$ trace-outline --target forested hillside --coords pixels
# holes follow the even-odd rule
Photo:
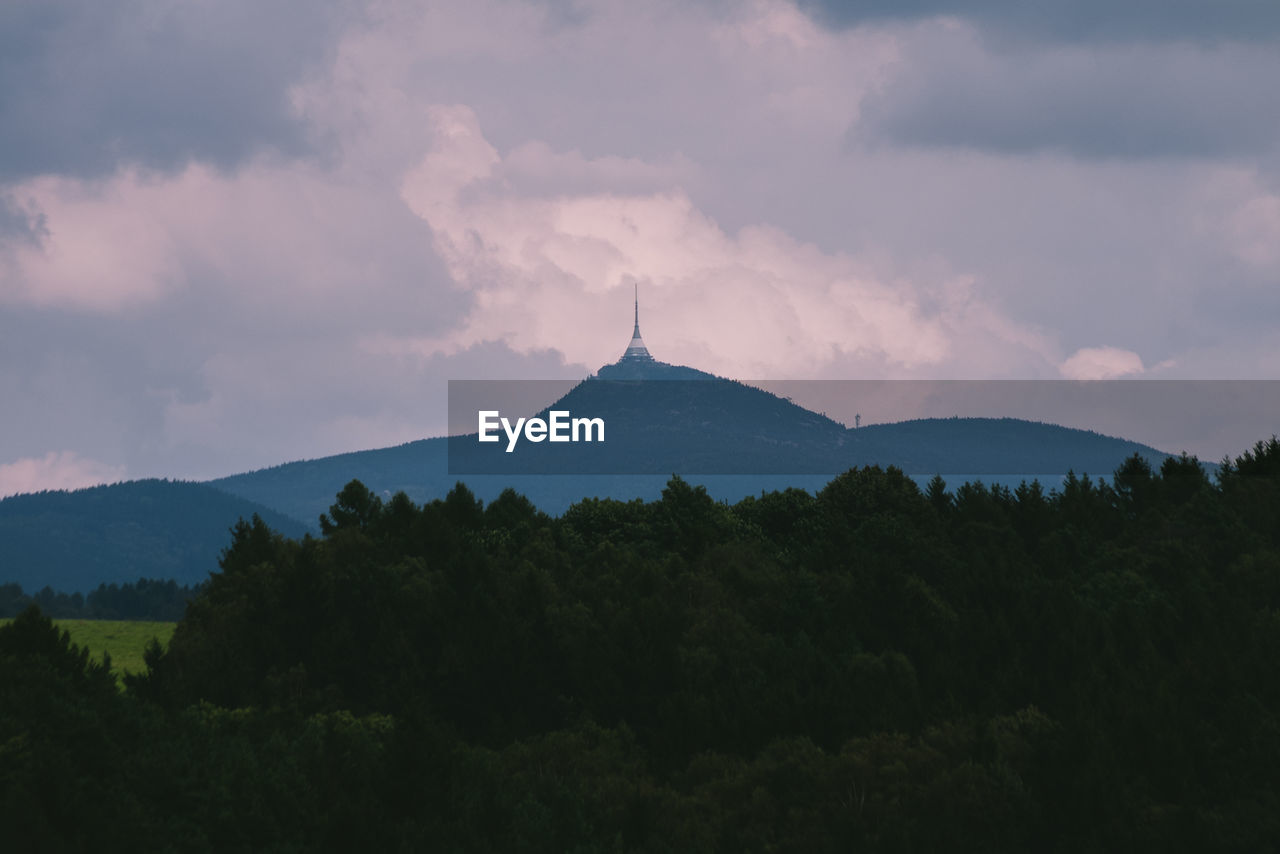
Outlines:
[[[232,526],[241,518],[251,518],[255,513],[289,536],[302,536],[307,526],[267,507],[204,484],[153,479],[119,483],[71,491],[51,491],[13,496],[0,500],[0,584],[17,584],[30,593],[48,587],[63,593],[87,593],[104,584],[133,583],[140,578],[172,580],[184,585],[200,584],[217,566],[217,559]]]
[[[401,495],[385,502],[356,481],[343,488],[316,538],[286,539],[259,519],[238,524],[218,572],[191,603],[167,650],[151,649],[148,670],[121,692],[33,610],[0,631],[0,793],[6,837],[17,849],[88,847],[199,850],[700,851],[1259,851],[1280,845],[1280,443],[1272,438],[1209,478],[1194,459],[1170,458],[1157,470],[1135,457],[1107,484],[1073,477],[1059,490],[918,486],[896,469],[851,469],[815,495],[793,489],[726,504],[675,478],[656,502],[585,500],[553,519],[513,492],[485,506],[464,486],[422,507]]]
[[[1084,430],[1009,418],[925,419],[846,430],[819,415],[755,389],[724,382],[649,382],[642,393],[597,382],[587,399],[602,404],[598,410],[566,398],[573,412],[602,413],[610,431],[604,445],[524,445],[508,456],[502,444],[480,446],[473,437],[431,438],[396,446],[289,463],[210,481],[217,488],[312,524],[344,484],[355,478],[386,500],[401,490],[418,503],[443,497],[460,477],[484,500],[493,500],[511,486],[543,510],[558,515],[584,496],[628,500],[636,497],[655,498],[673,471],[706,484],[716,497],[732,501],[767,490],[822,483],[853,466],[894,465],[913,475],[956,472],[966,475],[1064,475],[1070,470],[1106,475],[1135,453],[1157,466],[1170,455],[1140,443]]]

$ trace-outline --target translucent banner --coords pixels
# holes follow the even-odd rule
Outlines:
[[[1167,455],[1187,452],[1212,465],[1280,432],[1280,381],[732,381],[709,377],[695,380],[449,381],[449,474],[702,474],[835,474],[857,465],[894,465],[909,474],[1044,475],[1071,472],[1106,475],[1135,453],[1157,464]]]

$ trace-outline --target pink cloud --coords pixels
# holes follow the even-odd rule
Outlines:
[[[1134,352],[1114,347],[1081,348],[1063,362],[1060,368],[1061,374],[1068,379],[1081,380],[1105,380],[1143,373],[1145,369],[1141,358]]]
[[[501,340],[519,351],[558,347],[569,360],[597,365],[616,359],[629,325],[631,282],[640,282],[645,337],[656,356],[736,376],[811,375],[842,359],[856,359],[894,371],[936,372],[956,360],[961,340],[980,337],[1004,352],[1027,349],[1050,352],[1035,331],[1021,328],[979,297],[971,278],[920,283],[884,275],[850,254],[822,250],[772,226],[756,225],[729,234],[678,188],[635,192],[599,190],[539,194],[522,193],[505,178],[510,165],[485,138],[472,109],[456,106],[433,108],[436,145],[405,177],[401,192],[408,206],[429,224],[452,277],[475,295],[475,308],[460,327],[432,341],[441,352],[453,352],[487,340]],[[561,173],[574,164],[598,179],[603,168],[587,159],[543,156]],[[516,150],[516,168],[529,171],[528,147]]]
[[[1233,249],[1240,258],[1257,267],[1275,267],[1280,264],[1280,195],[1262,194],[1245,202],[1228,220],[1228,234]]]
[[[0,464],[0,497],[46,490],[75,489],[105,483],[116,482],[125,479],[125,469],[82,457],[71,451],[49,452],[42,457],[23,458],[7,464]]]
[[[32,179],[17,186],[12,193],[23,200],[28,210],[44,217],[46,232],[38,243],[16,245],[6,263],[9,271],[0,287],[0,301],[104,311],[155,299],[182,279],[177,250],[165,222],[174,211],[168,182],[149,180],[134,171],[126,171],[113,179],[101,182],[49,176]]]

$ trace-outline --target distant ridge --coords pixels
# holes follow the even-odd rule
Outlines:
[[[60,592],[88,592],[103,583],[136,582],[139,578],[172,579],[184,585],[202,582],[217,566],[218,555],[230,542],[229,530],[240,519],[258,514],[271,526],[287,536],[301,536],[308,530],[302,523],[272,509],[201,483],[161,480],[138,480],[71,491],[51,491],[13,496],[0,500],[0,583],[19,583],[29,594],[48,586]]]
[[[567,475],[511,474],[449,476],[447,438],[438,437],[395,446],[288,463],[203,483],[145,480],[84,489],[14,496],[0,501],[0,583],[17,582],[29,593],[48,586],[62,592],[88,591],[100,584],[131,582],[143,577],[197,584],[212,571],[236,521],[257,514],[287,537],[317,530],[316,520],[346,483],[356,478],[385,498],[402,490],[419,503],[442,497],[461,480],[482,500],[490,501],[512,486],[547,512],[558,513],[585,497],[657,498],[670,474]],[[830,455],[832,474],[854,465],[896,465],[909,473],[960,472],[977,475],[1018,467],[1030,477],[1067,473],[1109,476],[1125,458],[1137,453],[1157,465],[1169,455],[1139,443],[1072,428],[1007,418],[926,419],[847,430],[832,420],[754,388],[696,372],[709,381],[685,419],[656,418],[648,424],[656,447],[713,461],[714,455],[749,457],[762,454]],[[692,477],[718,498],[730,500],[792,486],[816,491],[830,478],[824,475],[763,474]],[[614,400],[608,418],[639,417],[635,402],[615,397],[619,384],[587,382],[574,389],[580,395],[602,392]],[[714,412],[734,412],[733,427],[707,431]],[[679,396],[689,383],[640,383],[647,393],[660,393],[665,385]],[[639,408],[652,411],[652,399]],[[953,487],[961,478],[947,477]]]
[[[1132,440],[1108,436],[1094,431],[1067,427],[1050,423],[1011,418],[950,417],[920,419],[864,426],[850,433],[880,462],[896,465],[911,473],[926,473],[931,470],[980,474],[1015,472],[1089,475],[1109,477],[1123,460],[1136,454],[1157,465],[1172,455]]]
[[[563,475],[537,474],[513,468],[504,473],[449,475],[449,439],[438,437],[397,446],[290,463],[209,482],[219,488],[310,522],[327,509],[338,489],[354,478],[385,498],[401,490],[418,503],[443,496],[460,480],[484,500],[493,500],[504,488],[513,487],[546,511],[557,514],[582,497],[654,498],[673,471],[707,485],[713,495],[728,500],[790,486],[816,490],[833,474],[861,465],[894,465],[916,476],[960,472],[970,475],[1023,474],[1027,477],[1064,475],[1069,471],[1107,477],[1128,457],[1138,453],[1156,466],[1170,455],[1143,444],[1090,431],[1010,418],[927,419],[849,429],[830,419],[762,390],[687,367],[653,361],[630,361],[625,358],[595,374],[600,383],[587,379],[549,407],[601,415],[612,425],[627,424],[636,443],[630,452],[659,458],[646,473],[627,473],[627,460],[613,461],[614,474],[590,473],[610,470],[607,455],[601,468],[575,471],[572,464],[582,453],[580,446],[563,446]],[[501,455],[499,446],[487,446],[485,453]],[[699,472],[721,472],[708,478],[689,474]],[[667,379],[696,382],[644,382]]]

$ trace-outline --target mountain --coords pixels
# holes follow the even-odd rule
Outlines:
[[[301,537],[307,528],[299,522],[269,508],[200,483],[159,480],[141,480],[72,491],[51,491],[13,496],[0,501],[0,583],[18,583],[29,593],[49,586],[61,592],[88,591],[103,583],[135,582],[140,578],[177,580],[180,584],[198,584],[217,568],[218,555],[230,542],[229,529],[240,519],[258,514],[271,526],[287,536]]]
[[[994,475],[1052,478],[1070,471],[1107,476],[1135,452],[1157,465],[1169,455],[1132,441],[1054,425],[1011,419],[967,418],[917,420],[852,429],[760,389],[690,368],[658,362],[633,343],[628,356],[577,385],[539,413],[545,419],[553,409],[603,420],[607,442],[578,444],[523,441],[508,454],[505,440],[482,445],[475,434],[419,440],[398,446],[288,463],[200,484],[151,480],[66,492],[16,496],[0,501],[0,583],[17,582],[30,592],[48,585],[60,591],[87,591],[102,583],[132,581],[144,577],[198,583],[212,570],[236,520],[257,514],[281,533],[296,537],[312,529],[345,484],[355,478],[386,499],[401,490],[418,503],[442,497],[460,480],[487,503],[511,486],[548,513],[558,514],[583,497],[657,498],[673,472],[702,484],[717,498],[731,500],[792,486],[816,491],[834,475],[856,465],[895,465],[923,480],[932,475]]]
[[[475,434],[422,440],[399,446],[291,463],[210,482],[219,488],[310,522],[327,509],[337,491],[354,477],[385,498],[401,490],[418,502],[440,497],[462,480],[482,499],[491,500],[511,486],[548,512],[559,513],[581,497],[655,498],[673,472],[706,485],[713,495],[730,500],[788,486],[817,489],[835,474],[858,465],[895,465],[912,475],[1057,476],[1069,471],[1107,476],[1135,452],[1157,465],[1169,455],[1139,443],[1056,425],[1004,418],[927,419],[853,429],[757,388],[678,366],[623,360],[581,383],[536,414],[545,419],[552,409],[601,418],[607,427],[605,443],[520,443],[509,453],[506,439],[482,445]]]

